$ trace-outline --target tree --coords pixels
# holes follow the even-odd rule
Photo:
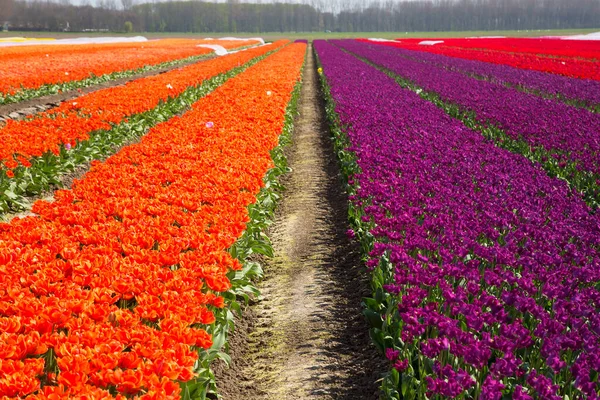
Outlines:
[[[126,33],[130,33],[133,32],[133,25],[131,21],[126,21],[123,26],[124,30]]]
[[[9,20],[12,14],[13,7],[14,3],[14,0],[0,0],[0,27],[6,22]]]
[[[133,0],[121,0],[122,5],[124,10],[130,10],[132,8],[133,4]]]
[[[158,0],[79,0],[80,6],[67,4],[67,0],[0,0],[0,25],[8,20],[15,29],[35,30],[64,29],[68,22],[71,30],[107,28],[114,31],[128,30],[125,24],[128,20],[138,30],[152,32],[159,31],[182,32],[241,32],[342,31],[381,32],[514,29],[587,28],[597,28],[600,20],[600,0],[486,0],[417,0],[409,1],[387,0],[363,0],[358,6],[349,6],[341,0],[281,0],[267,1],[253,0],[190,1],[174,0],[166,2]],[[100,5],[92,8],[91,2]]]

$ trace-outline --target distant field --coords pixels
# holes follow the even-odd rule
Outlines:
[[[342,32],[326,33],[322,32],[290,33],[268,32],[262,33],[147,33],[140,32],[129,34],[114,32],[110,33],[102,32],[97,33],[89,32],[0,32],[0,37],[22,36],[33,37],[58,37],[63,38],[87,36],[133,36],[142,35],[149,38],[178,37],[224,37],[228,36],[247,37],[254,37],[259,36],[269,40],[284,38],[293,39],[303,38],[312,40],[317,39],[355,38],[359,37],[366,38],[371,37],[388,38],[441,37],[497,36],[505,36],[518,37],[585,34],[600,31],[600,27],[591,29],[543,30],[522,30],[500,31],[467,31],[445,32]]]

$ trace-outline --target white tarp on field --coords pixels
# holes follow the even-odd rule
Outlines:
[[[401,41],[387,39],[381,38],[368,38],[369,41],[378,42],[394,42],[398,43]]]
[[[572,40],[600,40],[600,32],[596,32],[588,34],[582,35],[565,36],[561,37],[561,39]]]
[[[441,40],[436,41],[434,40],[426,40],[418,43],[418,45],[430,45],[428,46],[439,44],[445,42]]]
[[[259,37],[251,38],[247,38],[227,37],[223,37],[221,38],[205,38],[205,40],[219,40],[238,41],[257,41],[264,45],[265,43],[264,39]]]
[[[30,39],[24,38],[10,38],[15,40],[13,41],[0,41],[0,47],[22,46],[41,45],[70,45],[93,44],[131,43],[144,42],[148,41],[148,39],[142,36],[136,36],[134,37],[86,37],[66,39],[43,39],[39,40],[31,38]]]
[[[229,51],[228,54],[231,54],[239,52],[249,50],[247,49],[254,48],[252,49],[259,47],[268,46],[272,44],[270,43],[265,43],[267,44],[263,44],[250,47],[246,47],[242,49]]]
[[[210,44],[200,44],[195,47],[206,48],[214,50],[216,55],[218,56],[222,56],[228,54],[228,52],[223,46]]]
[[[242,51],[248,50],[250,48],[248,47],[242,49],[234,50],[229,51],[223,47],[219,45],[215,45],[207,44],[206,45],[202,44],[203,45],[197,45],[196,47],[208,48],[214,50],[216,55],[219,56],[223,56],[229,54],[233,54]],[[269,44],[261,44],[263,45],[252,46],[251,48],[266,46],[271,45]],[[206,39],[204,40],[208,40],[210,39]],[[211,40],[215,40],[217,39],[213,39]]]
[[[600,32],[594,32],[594,33],[578,35],[564,36],[542,36],[537,39],[552,39],[573,40],[600,40]]]

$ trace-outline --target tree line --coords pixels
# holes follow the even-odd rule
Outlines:
[[[84,5],[77,6],[69,4],[69,0],[52,1],[48,0],[0,0],[0,26],[7,22],[11,30],[38,30],[61,31],[105,30],[114,31],[219,33],[228,32],[262,33],[267,32],[383,32],[554,29],[600,28],[600,0],[422,0],[401,2],[389,0],[365,0],[364,4],[345,7],[343,0],[328,1],[329,8],[325,10],[323,0],[305,0],[301,3],[257,3],[242,3],[237,0],[229,0],[225,3],[194,1],[152,1],[134,5],[132,0],[99,0],[98,6]]]

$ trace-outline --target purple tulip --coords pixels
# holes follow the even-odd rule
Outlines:
[[[429,64],[476,77],[483,78],[492,82],[519,87],[551,96],[559,97],[563,99],[576,101],[592,107],[600,105],[600,82],[595,80],[572,78],[560,75],[525,69],[505,65],[465,59],[439,54],[402,49],[402,54],[410,59]]]
[[[476,71],[471,67],[466,67],[462,60],[433,54],[350,40],[336,40],[335,44],[388,69],[426,90],[437,93],[445,101],[458,105],[461,109],[475,113],[477,119],[484,123],[490,122],[502,129],[512,138],[524,140],[532,146],[554,151],[558,166],[564,167],[567,161],[578,164],[580,168],[600,175],[600,142],[597,137],[600,130],[600,114],[506,87],[501,83],[506,81],[506,77],[496,79],[491,82],[479,80],[456,71]],[[553,87],[555,79],[568,80],[559,87],[566,88],[578,88],[576,98],[586,98],[596,104],[600,103],[600,83],[593,81],[589,83],[577,79],[554,76],[548,86]],[[486,73],[487,76],[498,75],[495,71]],[[519,81],[516,77],[511,82]]]
[[[412,349],[409,359],[426,360],[436,366],[431,373],[418,377],[422,389],[448,397],[475,390],[474,376],[486,399],[501,398],[503,392],[514,393],[515,398],[553,398],[572,392],[578,397],[592,396],[600,390],[598,381],[589,378],[599,372],[600,348],[600,214],[591,214],[587,205],[561,180],[549,177],[544,171],[521,156],[498,147],[410,90],[402,89],[393,79],[330,43],[314,41],[342,128],[350,141],[347,150],[354,153],[359,172],[350,177],[354,182],[353,206],[365,212],[358,226],[369,230],[375,241],[367,265],[375,269],[385,254],[395,273],[383,286],[396,302],[398,330],[396,339]],[[399,59],[370,49],[371,45],[348,40],[342,46],[384,62],[389,56],[392,67]],[[409,73],[425,77],[426,64],[420,63]],[[517,109],[520,103],[505,105]]]

